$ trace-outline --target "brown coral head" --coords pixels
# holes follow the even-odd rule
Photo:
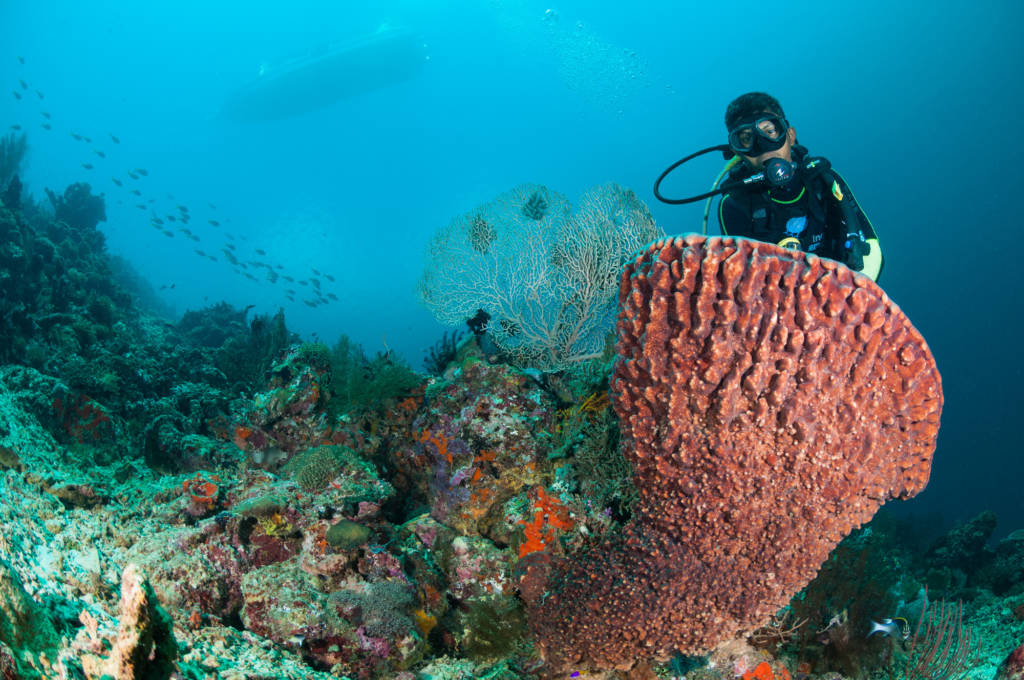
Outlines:
[[[675,651],[701,655],[728,638],[762,625],[814,576],[831,549],[854,528],[868,520],[885,500],[916,495],[928,482],[942,404],[941,381],[928,345],[902,312],[875,283],[834,261],[751,240],[692,236],[657,241],[625,266],[621,282],[617,362],[610,387],[639,496],[634,518],[617,539],[572,560],[568,568],[551,575],[548,594],[530,613],[538,645],[554,668],[577,663],[603,668],[621,667],[645,658],[667,658]]]

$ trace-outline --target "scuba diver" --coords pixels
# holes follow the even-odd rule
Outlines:
[[[715,146],[690,155],[669,167],[655,183],[655,195],[664,202],[678,204],[707,199],[704,224],[706,234],[707,215],[713,195],[724,194],[719,204],[719,224],[724,235],[751,238],[837,260],[877,281],[883,262],[877,235],[846,183],[825,158],[809,156],[806,148],[797,143],[795,130],[790,126],[779,102],[773,96],[759,92],[743,94],[728,105],[725,117],[729,146]],[[660,194],[660,183],[672,170],[691,159],[713,151],[721,151],[730,160],[710,192],[686,199],[668,199]],[[726,180],[718,185],[728,171]]]

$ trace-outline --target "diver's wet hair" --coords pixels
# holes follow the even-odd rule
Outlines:
[[[776,114],[782,118],[786,118],[784,112],[778,100],[770,95],[762,92],[751,92],[742,95],[733,100],[728,106],[725,115],[725,122],[727,129],[731,131],[735,125],[744,119],[766,111]]]

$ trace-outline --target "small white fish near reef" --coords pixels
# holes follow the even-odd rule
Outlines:
[[[868,637],[878,634],[888,637],[905,640],[909,638],[909,622],[904,618],[898,617],[894,619],[882,619],[881,623],[871,620],[871,629],[867,636]]]

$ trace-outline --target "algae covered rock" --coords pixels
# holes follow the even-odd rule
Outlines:
[[[175,670],[175,661],[178,656],[178,647],[173,632],[173,622],[169,614],[161,607],[153,590],[137,565],[129,564],[122,574],[117,633],[113,638],[98,646],[109,649],[109,653],[105,655],[87,655],[82,660],[84,669],[89,677],[110,678],[117,680],[162,680],[170,677]],[[92,628],[86,616],[87,629]]]
[[[5,646],[8,663],[16,663],[20,674],[13,677],[29,679],[47,677],[42,671],[42,653],[57,647],[57,635],[53,625],[39,605],[35,603],[25,590],[18,574],[8,562],[0,560],[0,646]]]
[[[371,533],[369,528],[365,526],[350,520],[341,520],[330,527],[325,534],[325,538],[332,547],[342,550],[348,550],[356,548],[366,543],[369,538]]]
[[[399,474],[395,476],[401,491],[429,505],[432,517],[463,534],[476,534],[507,543],[510,539],[504,520],[503,504],[548,477],[554,464],[549,459],[549,433],[555,424],[556,406],[552,398],[531,375],[511,367],[469,359],[454,373],[451,381],[437,384],[427,392],[427,405],[412,424],[411,443],[393,451],[390,463]]]

